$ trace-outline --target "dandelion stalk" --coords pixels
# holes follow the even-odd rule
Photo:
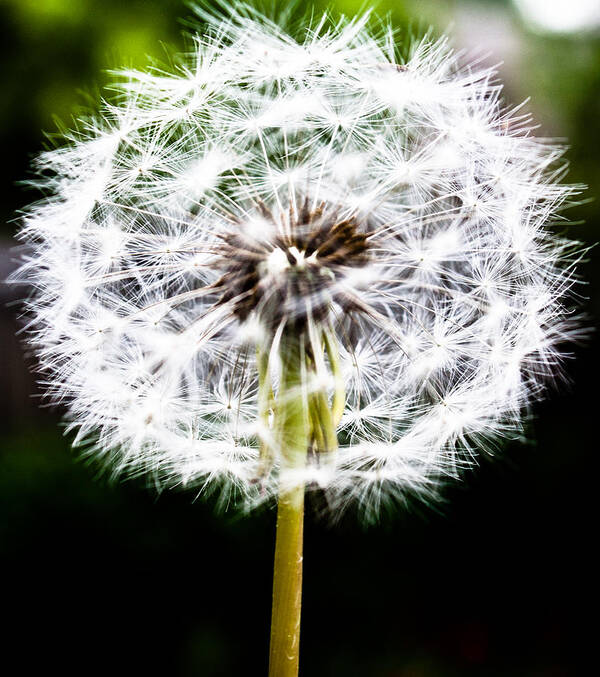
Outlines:
[[[274,570],[269,677],[294,677],[298,675],[303,563],[303,528],[305,487],[304,474],[308,450],[329,459],[338,447],[334,420],[344,396],[343,385],[339,376],[338,351],[334,339],[324,332],[322,344],[312,345],[312,359],[307,354],[304,344],[305,336],[301,334],[299,338],[286,337],[281,346],[282,373],[275,413],[276,420],[275,427],[280,438],[279,448],[283,458],[278,501]],[[336,383],[331,408],[326,393],[321,387],[309,394],[307,386],[310,382],[309,371],[314,371],[316,348],[319,352],[318,357],[323,358],[323,350],[327,352]],[[264,389],[268,375],[266,369],[260,369],[260,387]]]
[[[280,389],[276,409],[277,427],[281,442],[280,447],[283,458],[278,502],[273,587],[273,597],[269,670],[270,677],[295,677],[298,673],[302,585],[304,495],[305,489],[302,474],[306,461],[310,437],[309,411],[305,372],[306,368],[303,342],[288,337],[282,344],[282,369]]]
[[[294,677],[298,674],[300,633],[303,557],[304,483],[300,483],[293,487],[282,490],[279,496],[277,518],[277,530],[274,568],[270,658],[269,663],[269,677]]]

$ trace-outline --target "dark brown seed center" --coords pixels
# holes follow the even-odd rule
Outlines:
[[[298,211],[290,210],[289,217],[284,225],[265,207],[260,208],[265,222],[265,233],[249,232],[241,221],[238,229],[225,237],[217,266],[223,271],[217,285],[222,291],[221,303],[232,302],[234,313],[242,322],[255,310],[268,328],[275,329],[283,322],[299,331],[303,331],[309,319],[323,320],[335,303],[343,308],[347,304],[341,283],[350,270],[365,266],[369,260],[367,235],[356,217],[338,218],[338,211],[326,209],[324,204],[311,211],[306,201]]]

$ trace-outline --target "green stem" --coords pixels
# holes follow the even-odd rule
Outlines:
[[[282,348],[282,375],[276,406],[277,429],[281,446],[282,462],[276,531],[269,677],[298,677],[302,582],[303,522],[304,508],[304,481],[294,476],[294,472],[304,468],[310,439],[310,429],[308,399],[306,391],[306,363],[303,346],[289,340]]]
[[[269,677],[297,677],[299,666],[299,650],[302,584],[304,489],[302,484],[291,489],[281,492],[278,504],[276,546],[275,552],[270,656],[269,667]]]
[[[267,353],[259,354],[259,396],[261,417],[267,426],[269,407],[274,411],[274,430],[281,463],[275,551],[269,677],[297,677],[299,668],[299,656],[303,555],[304,481],[301,477],[306,464],[309,446],[316,453],[324,457],[334,455],[337,448],[336,428],[341,418],[345,401],[344,384],[340,366],[337,345],[333,336],[324,331],[323,338],[335,383],[333,401],[330,407],[325,389],[309,393],[307,371],[314,370],[314,354],[311,359],[304,350],[303,338],[285,334],[281,339],[280,354],[282,365],[280,383],[275,402],[269,379],[268,358]],[[268,461],[272,458],[272,451],[263,444],[262,457]]]

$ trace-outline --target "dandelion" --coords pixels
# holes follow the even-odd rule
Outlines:
[[[244,6],[236,6],[226,18],[203,15],[207,27],[174,69],[118,73],[115,82],[120,95],[96,117],[82,120],[65,144],[41,154],[36,165],[45,197],[26,211],[21,236],[31,247],[20,273],[33,284],[29,325],[50,397],[65,405],[76,443],[105,460],[115,475],[146,476],[157,486],[185,486],[201,493],[217,492],[223,502],[248,507],[279,498],[270,674],[297,674],[302,561],[302,520],[305,490],[320,490],[335,514],[354,501],[372,518],[388,501],[435,500],[442,483],[470,465],[500,437],[518,432],[522,415],[561,365],[560,344],[577,332],[567,307],[577,249],[544,229],[577,188],[558,183],[564,173],[563,148],[531,136],[531,121],[519,108],[504,109],[493,70],[465,66],[444,40],[422,39],[403,46],[393,29],[370,30],[367,15],[334,23],[327,16],[300,31],[298,38]]]

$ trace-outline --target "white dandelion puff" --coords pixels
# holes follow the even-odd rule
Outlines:
[[[203,492],[217,488],[249,505],[272,498],[281,481],[300,481],[325,492],[331,505],[344,506],[353,498],[375,512],[385,496],[434,498],[439,485],[471,464],[494,438],[518,431],[523,412],[539,395],[561,361],[561,344],[577,331],[568,305],[577,248],[546,229],[577,188],[563,184],[562,147],[531,136],[531,122],[519,109],[504,110],[494,71],[466,66],[445,40],[422,39],[401,50],[393,30],[369,30],[367,16],[333,24],[326,17],[296,40],[279,26],[238,7],[225,22],[213,19],[173,71],[119,72],[120,97],[70,135],[63,146],[41,154],[36,164],[45,197],[25,211],[21,236],[30,249],[20,274],[33,284],[29,326],[51,398],[66,405],[77,443],[106,460],[115,474],[148,475],[160,486],[181,485]],[[306,447],[303,462],[290,464],[286,426],[295,402],[302,402]]]

